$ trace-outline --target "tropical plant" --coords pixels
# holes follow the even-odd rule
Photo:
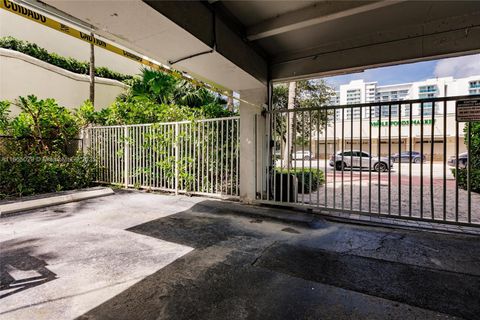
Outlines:
[[[226,106],[226,101],[218,95],[213,93],[207,89],[202,87],[197,87],[187,80],[175,77],[174,76],[160,71],[147,68],[142,68],[140,77],[131,82],[131,88],[129,93],[123,99],[139,97],[146,98],[160,104],[172,104],[186,106],[190,108],[197,109],[210,104],[217,104],[222,106]]]
[[[0,140],[0,198],[15,196],[20,196],[86,187],[93,184],[96,168],[95,162],[90,158],[80,154],[70,157],[70,147],[79,132],[78,118],[67,109],[61,106],[53,99],[39,99],[34,96],[19,97],[17,104],[22,112],[12,119],[7,118],[9,101],[0,101],[0,132],[3,136]]]

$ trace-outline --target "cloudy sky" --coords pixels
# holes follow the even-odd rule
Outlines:
[[[455,78],[466,77],[474,75],[480,75],[480,54],[466,56],[406,64],[395,66],[370,69],[360,73],[351,74],[324,78],[331,86],[337,87],[342,84],[348,83],[352,80],[363,79],[366,81],[376,81],[381,85],[395,84],[409,82],[424,80],[430,78],[452,76]]]

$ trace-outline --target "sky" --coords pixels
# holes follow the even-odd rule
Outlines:
[[[337,88],[342,84],[346,84],[353,80],[377,81],[381,85],[395,84],[425,80],[431,78],[451,76],[455,78],[467,77],[474,75],[480,75],[480,54],[472,55],[458,57],[405,64],[395,66],[375,68],[366,70],[364,72],[323,78],[331,86]]]

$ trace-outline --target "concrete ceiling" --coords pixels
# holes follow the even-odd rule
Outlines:
[[[241,90],[265,85],[268,80],[279,81],[362,70],[368,67],[385,65],[480,52],[480,1],[426,1],[404,0],[350,1],[178,1],[140,0],[116,1],[44,0],[47,4],[94,26],[101,35],[160,61],[166,63],[180,59],[188,58],[174,64],[175,68],[187,71],[231,89]],[[215,53],[199,54],[215,48]]]

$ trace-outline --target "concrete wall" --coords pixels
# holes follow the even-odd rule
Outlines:
[[[60,32],[6,11],[0,9],[0,37],[8,36],[12,36],[18,39],[28,41],[36,44],[46,49],[50,52],[54,52],[62,56],[68,57],[72,57],[81,61],[88,61],[90,56],[90,44]],[[95,64],[98,66],[103,66],[122,73],[134,75],[139,73],[141,65],[133,61],[100,48],[95,47]]]
[[[79,107],[83,102],[89,98],[89,76],[73,73],[18,52],[4,49],[0,49],[0,100],[7,100],[14,101],[20,96],[25,96],[33,94],[42,99],[49,98],[53,98],[57,100],[59,104],[70,109]],[[97,110],[107,106],[113,102],[118,95],[128,88],[125,84],[111,79],[97,78],[95,87],[96,93],[95,106]],[[19,112],[17,108],[13,107],[12,116]]]

